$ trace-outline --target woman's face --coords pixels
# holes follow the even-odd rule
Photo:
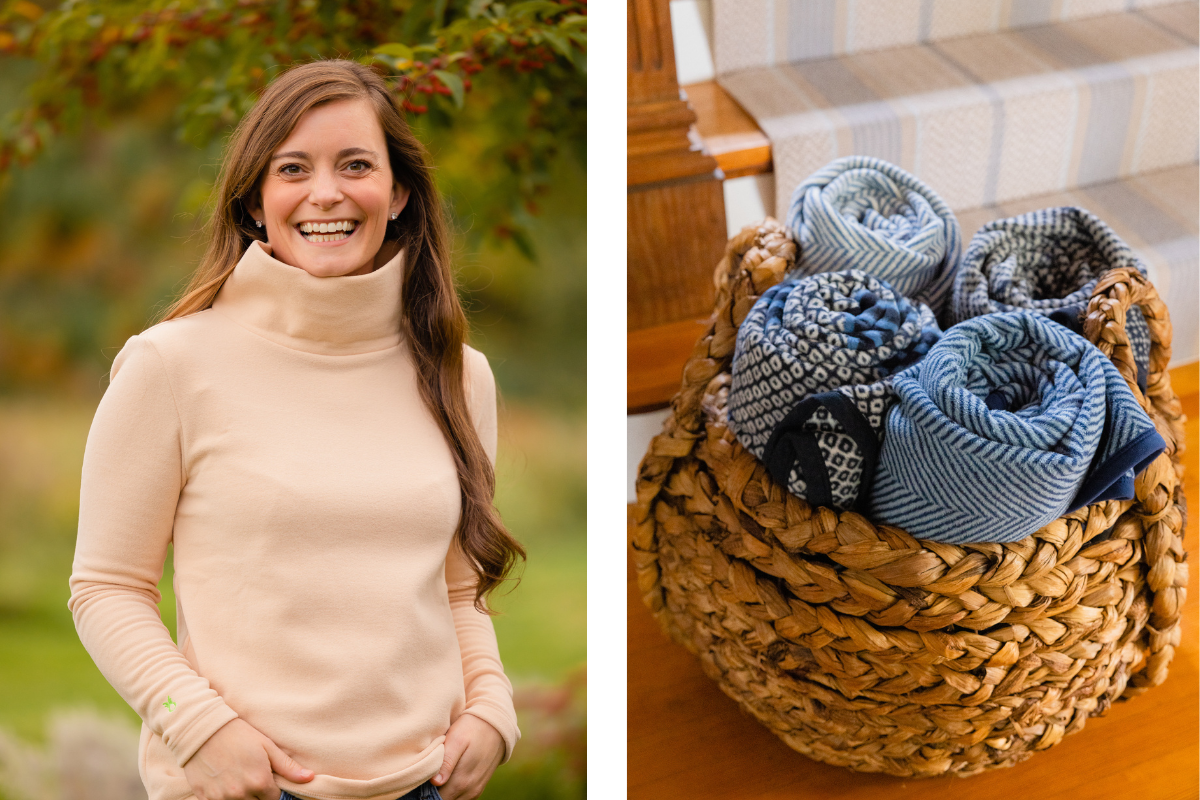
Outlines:
[[[256,220],[262,221],[275,258],[318,277],[368,274],[387,260],[378,261],[390,215],[399,214],[408,200],[409,190],[393,181],[384,134],[373,108],[366,99],[333,101],[313,108],[303,114],[286,140],[274,152],[260,187],[261,204],[248,208]]]

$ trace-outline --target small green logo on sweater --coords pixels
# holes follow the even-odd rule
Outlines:
[[[168,712],[172,712],[176,706],[176,704],[170,696],[168,696],[167,701],[161,704],[168,709]]]

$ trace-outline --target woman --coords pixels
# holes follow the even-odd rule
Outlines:
[[[476,797],[520,736],[485,601],[522,553],[492,506],[496,428],[495,387],[485,357],[464,345],[465,322],[448,265],[445,222],[421,148],[377,74],[353,61],[322,61],[293,68],[270,85],[238,127],[227,148],[207,253],[187,289],[159,324],[130,339],[114,361],[111,381],[89,433],[82,476],[79,534],[69,602],[80,638],[105,676],[143,719],[139,767],[151,800],[287,799],[378,800]],[[169,543],[173,543],[179,647],[159,619],[157,588]]]

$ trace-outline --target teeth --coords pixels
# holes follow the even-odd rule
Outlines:
[[[299,224],[299,230],[303,233],[329,233],[339,231],[345,231],[349,232],[354,230],[357,224],[353,219],[333,222],[323,223],[315,223],[307,222]]]

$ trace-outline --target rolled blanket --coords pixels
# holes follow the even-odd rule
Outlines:
[[[870,513],[879,521],[898,525],[917,537],[952,543],[1017,541],[1067,512],[1099,500],[1133,498],[1133,477],[1161,452],[1166,444],[1111,361],[1082,336],[1031,312],[1011,312],[974,318],[951,327],[917,366],[893,380],[898,401],[889,413],[875,477]]]
[[[739,441],[766,465],[777,482],[815,505],[849,508],[862,505],[870,490],[885,413],[894,400],[890,379],[920,359],[941,335],[929,306],[911,303],[885,282],[857,269],[786,280],[764,292],[739,327],[732,369],[732,386],[727,403],[729,424]]]
[[[1024,309],[1042,314],[1082,334],[1082,321],[1097,281],[1111,269],[1126,267],[1146,273],[1144,265],[1128,245],[1102,220],[1080,207],[1058,207],[986,223],[970,240],[960,265],[954,287],[952,313],[955,322],[991,313]],[[1150,343],[1149,330],[1139,307],[1133,305],[1127,314],[1126,329],[1138,374],[1138,384],[1143,390],[1146,386]]]
[[[930,306],[939,317],[948,305],[961,246],[959,223],[946,203],[931,188],[901,168],[875,157],[850,156],[837,159],[802,182],[793,193],[786,223],[801,245],[796,275],[803,275],[857,268],[889,283],[897,292]]]

